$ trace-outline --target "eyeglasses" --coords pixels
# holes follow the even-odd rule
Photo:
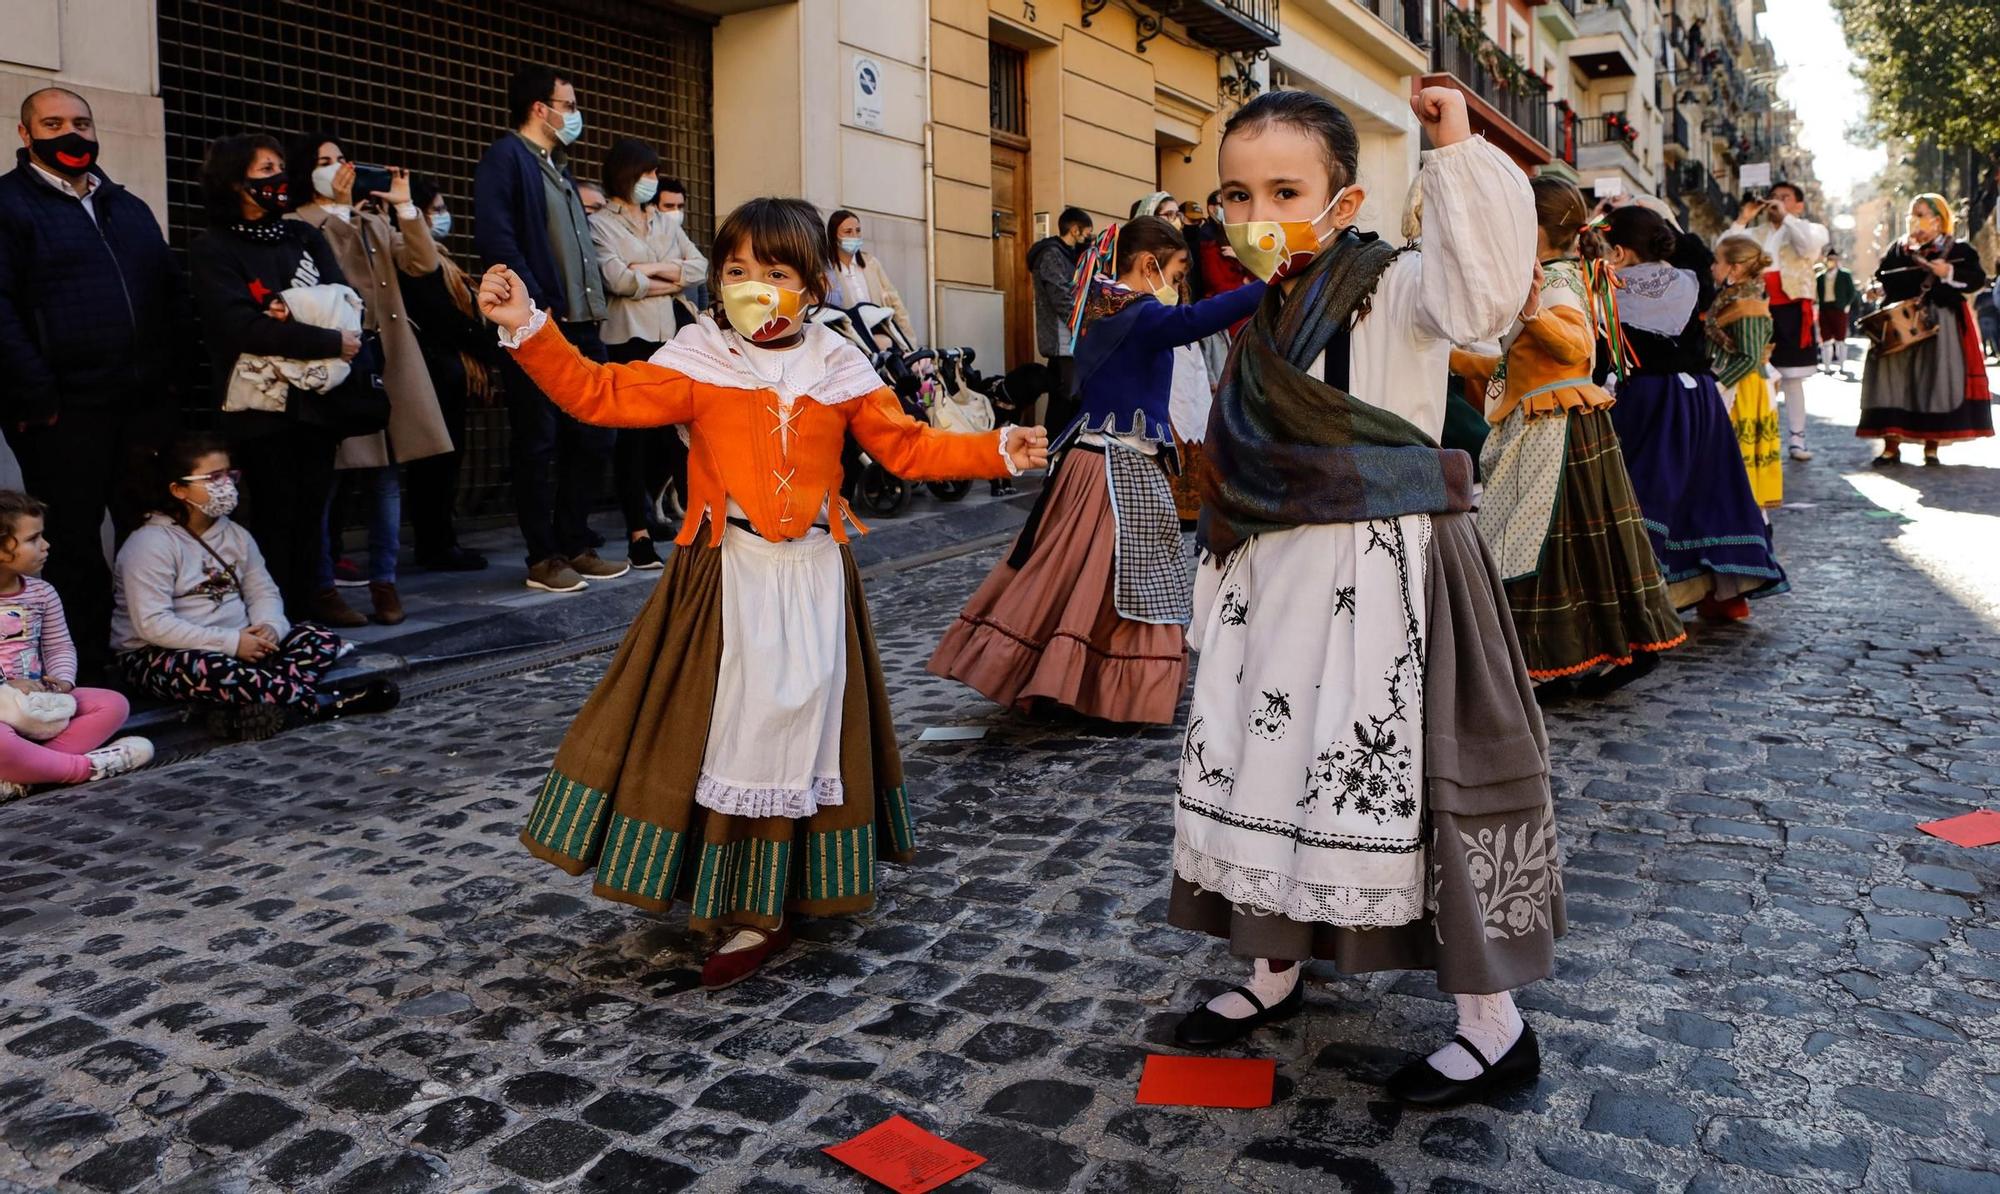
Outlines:
[[[559,112],[566,113],[580,111],[580,107],[575,100],[561,101],[551,98],[541,102]]]
[[[183,484],[214,483],[226,481],[234,484],[239,482],[242,475],[241,470],[229,469],[219,469],[210,473],[185,476],[179,479]]]

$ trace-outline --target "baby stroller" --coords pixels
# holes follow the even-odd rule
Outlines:
[[[917,348],[895,324],[892,311],[879,305],[863,304],[846,311],[830,308],[817,311],[811,318],[843,336],[867,354],[873,366],[911,418],[954,430],[977,430],[992,427],[992,410],[983,393],[967,385],[973,350]],[[876,517],[896,517],[906,510],[914,497],[914,487],[868,456],[850,435],[844,454],[844,497]],[[927,482],[934,496],[949,503],[963,499],[971,490],[971,481]]]

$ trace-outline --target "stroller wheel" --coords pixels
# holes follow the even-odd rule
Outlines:
[[[972,486],[971,481],[928,482],[928,488],[939,501],[950,503],[960,501],[970,493]]]
[[[913,498],[913,487],[878,464],[870,463],[863,472],[857,489],[861,506],[878,517],[895,517],[907,509]]]

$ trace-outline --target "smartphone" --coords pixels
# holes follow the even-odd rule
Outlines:
[[[378,192],[386,193],[390,190],[392,183],[391,173],[387,167],[356,163],[353,187],[354,198],[358,201],[371,197]]]

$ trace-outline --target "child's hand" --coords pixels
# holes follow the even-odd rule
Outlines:
[[[1014,468],[1021,471],[1046,467],[1048,460],[1048,437],[1045,429],[1034,426],[1023,427],[1015,426],[1008,437],[1006,447],[1008,457]]]
[[[74,683],[69,681],[56,679],[44,679],[43,684],[45,691],[61,694],[67,694],[73,691],[75,687]]]
[[[1464,95],[1454,87],[1430,86],[1422,89],[1410,100],[1411,107],[1434,147],[1441,148],[1468,139],[1471,134]]]
[[[239,632],[235,649],[233,653],[236,657],[247,662],[258,662],[272,653],[275,649],[272,644],[255,634],[252,630],[247,629]]]
[[[36,693],[45,691],[45,687],[42,682],[30,679],[10,679],[6,681],[6,685],[24,693]]]
[[[258,624],[250,628],[247,633],[261,639],[269,644],[274,649],[280,645],[279,637],[274,628],[266,624]]]
[[[1530,290],[1527,301],[1520,313],[1521,322],[1532,322],[1539,314],[1541,306],[1540,293],[1545,281],[1543,266],[1538,262],[1535,266]]]
[[[533,311],[527,288],[518,275],[505,265],[494,265],[487,270],[481,280],[478,297],[479,309],[484,317],[510,334],[527,323]]]

